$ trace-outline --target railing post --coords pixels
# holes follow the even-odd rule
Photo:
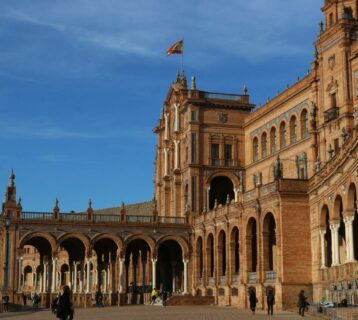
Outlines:
[[[126,219],[126,212],[124,202],[122,202],[122,206],[120,211],[121,221],[123,223],[125,223]]]

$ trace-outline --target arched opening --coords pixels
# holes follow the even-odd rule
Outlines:
[[[285,122],[281,122],[280,127],[280,148],[284,148],[286,145],[286,126]]]
[[[209,278],[213,278],[214,276],[214,269],[215,265],[214,256],[214,239],[213,234],[209,234],[207,241],[207,260],[208,272],[208,276]]]
[[[153,288],[151,287],[157,287],[156,283],[152,284],[152,276],[151,253],[150,247],[146,241],[142,239],[134,239],[126,245],[125,256],[125,264],[126,274],[125,276],[126,290],[128,294],[131,294],[131,298],[128,302],[132,304],[143,303],[143,293],[148,292]]]
[[[23,290],[31,290],[33,285],[33,274],[32,267],[30,265],[26,265],[23,272],[24,276],[24,286]]]
[[[322,264],[327,267],[331,267],[332,263],[332,236],[330,226],[330,222],[329,211],[327,206],[322,207],[322,214],[324,218],[325,222],[325,234],[324,238],[325,242],[324,244],[325,252],[325,260]]]
[[[158,252],[157,284],[160,291],[179,292],[183,292],[184,287],[183,278],[183,270],[184,270],[182,249],[178,243],[174,240],[167,240],[159,245]]]
[[[231,270],[232,268],[233,275],[234,275],[238,276],[240,271],[240,254],[239,249],[240,251],[239,242],[239,229],[236,227],[234,227],[231,233],[231,237],[230,246],[232,261],[231,259],[232,266]]]
[[[247,229],[246,249],[247,255],[248,272],[256,272],[257,270],[257,226],[256,221],[254,218],[250,218],[248,222]]]
[[[218,205],[221,204],[223,205],[227,203],[228,197],[230,201],[235,198],[234,197],[234,187],[232,182],[228,177],[222,176],[218,176],[213,179],[212,180],[210,184],[209,203],[209,209],[211,210],[215,207],[215,203],[216,201]]]
[[[268,213],[265,217],[263,224],[263,251],[264,261],[263,260],[264,267],[264,271],[277,271],[277,254],[276,231],[276,224],[275,219],[272,213]]]
[[[218,252],[219,262],[218,260],[219,274],[221,276],[225,276],[226,274],[226,235],[224,231],[220,231],[218,239]]]
[[[42,283],[44,269],[43,271],[43,265],[38,265],[36,269],[35,276],[35,292],[42,292]]]
[[[199,237],[197,241],[196,251],[197,263],[197,277],[201,279],[202,279],[203,275],[203,242],[202,237]]]
[[[353,230],[353,258],[358,261],[358,224],[357,203],[357,194],[355,184],[352,183],[349,188],[348,193],[348,203],[347,201],[348,210],[354,211]]]
[[[262,158],[266,157],[267,153],[267,136],[266,132],[264,132],[261,137],[261,156]]]
[[[117,287],[116,275],[117,265],[117,253],[118,247],[116,243],[112,239],[106,238],[102,238],[93,244],[93,249],[96,254],[97,260],[97,269],[99,277],[97,280],[97,289],[100,289],[102,293],[109,293],[116,292],[118,288]],[[89,273],[87,277],[87,267],[84,273],[86,281],[90,275]],[[113,305],[117,301],[112,301]],[[85,268],[85,266],[82,267]]]
[[[308,113],[306,109],[303,109],[301,113],[301,135],[302,139],[307,137],[309,133],[308,120]]]
[[[292,116],[290,120],[290,143],[292,144],[296,142],[297,140],[297,123],[296,116]]]
[[[258,139],[256,136],[253,140],[253,146],[252,144],[253,151],[252,149],[253,155],[253,161],[257,161],[258,159],[259,152],[258,145]]]
[[[345,226],[343,218],[343,202],[341,197],[337,195],[335,202],[334,208],[336,217],[339,217],[338,240],[338,257],[339,261],[336,262],[340,263],[344,263],[346,260],[346,243]]]
[[[277,137],[276,128],[274,127],[273,126],[270,132],[270,148],[271,154],[275,153],[277,150]]]
[[[61,286],[67,285],[70,286],[70,272],[69,265],[67,263],[63,263],[60,269],[60,282]]]

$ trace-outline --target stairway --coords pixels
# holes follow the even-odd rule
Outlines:
[[[199,305],[213,305],[215,301],[213,296],[202,296],[182,295],[172,295],[167,301],[167,306],[178,306]]]

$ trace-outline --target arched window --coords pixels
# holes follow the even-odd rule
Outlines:
[[[282,122],[280,125],[280,148],[284,148],[286,145],[286,126],[285,122]]]
[[[301,138],[305,138],[307,137],[309,132],[308,131],[308,113],[306,109],[304,109],[301,114]]]
[[[277,146],[276,145],[277,142],[276,129],[277,128],[273,127],[270,132],[270,148],[271,154],[275,153],[276,151]]]
[[[290,120],[290,143],[292,144],[296,142],[297,140],[297,123],[296,116],[292,116]]]
[[[258,139],[256,136],[253,141],[253,161],[257,161],[258,159]]]
[[[264,132],[261,137],[261,156],[262,158],[266,157],[267,153],[267,134]]]

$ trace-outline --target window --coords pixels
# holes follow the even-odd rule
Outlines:
[[[195,111],[191,111],[191,121],[197,121],[197,112]]]
[[[331,96],[331,108],[336,108],[337,106],[337,100],[336,93],[332,93]]]
[[[334,149],[335,155],[339,152],[340,148],[339,143],[339,139],[337,138],[338,139],[334,139]]]
[[[233,164],[232,157],[232,145],[230,144],[225,144],[224,149],[224,154],[225,166],[231,166]]]
[[[192,163],[196,163],[196,133],[192,133],[191,136],[191,161]]]
[[[355,94],[357,98],[358,96],[358,71],[355,71]]]
[[[256,136],[253,141],[253,161],[257,161],[258,159],[258,139]]]
[[[285,122],[282,122],[280,126],[280,148],[284,148],[286,145],[286,126]]]
[[[333,18],[333,13],[330,13],[329,16],[329,26],[332,26],[334,21]]]
[[[212,144],[211,147],[211,155],[212,165],[220,165],[219,156],[219,144]]]
[[[297,140],[297,124],[296,117],[294,116],[292,116],[290,122],[290,142],[291,144],[296,142]]]
[[[266,157],[267,153],[267,134],[265,133],[263,133],[261,137],[261,156],[262,158]]]
[[[301,136],[302,138],[306,138],[307,137],[309,132],[308,131],[308,113],[306,109],[304,109],[301,114]]]
[[[277,128],[273,127],[270,132],[270,142],[271,154],[275,153],[276,151],[276,142],[277,138],[276,133],[276,129]]]
[[[191,207],[192,211],[196,211],[196,202],[197,195],[196,186],[196,182],[197,180],[195,176],[192,176],[191,179],[191,197],[192,195]]]

